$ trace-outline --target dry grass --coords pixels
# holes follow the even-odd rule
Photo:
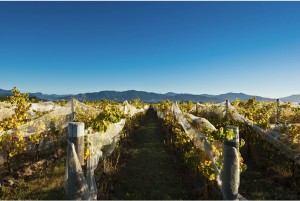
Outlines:
[[[58,160],[51,164],[43,163],[41,168],[35,164],[25,167],[22,171],[18,171],[18,175],[14,180],[14,185],[10,187],[3,187],[5,186],[0,187],[2,190],[0,199],[5,200],[22,200],[29,199],[56,200],[67,199],[67,198],[64,192],[64,185],[65,161],[65,156]],[[24,169],[28,170],[32,170],[32,175],[28,175],[24,174]]]

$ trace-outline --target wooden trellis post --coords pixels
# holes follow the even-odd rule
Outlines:
[[[228,126],[227,125],[226,130],[231,130],[235,133],[234,134],[233,138],[231,139],[226,138],[224,142],[223,149],[224,162],[222,176],[222,190],[224,194],[224,199],[227,200],[237,200],[238,198],[238,190],[240,182],[240,175],[239,154],[239,131],[238,127],[234,126]]]
[[[84,123],[80,122],[70,122],[68,126],[68,142],[67,163],[67,170],[66,168],[67,174],[67,186],[65,186],[65,190],[68,197],[73,200],[79,200],[84,199],[82,195],[83,195],[84,188],[81,188],[81,182],[77,172],[76,167],[72,166],[72,163],[74,166],[74,157],[73,150],[72,146],[74,146],[80,165],[83,166],[84,164]]]
[[[84,123],[80,122],[70,122],[68,126],[68,141],[73,143],[75,147],[77,155],[81,165],[84,165]],[[68,150],[70,147],[71,146],[68,146]]]
[[[276,121],[279,122],[279,118],[280,106],[280,101],[278,98],[276,101]]]

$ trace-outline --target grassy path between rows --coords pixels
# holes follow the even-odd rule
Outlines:
[[[125,167],[121,171],[121,175],[115,187],[111,199],[145,199],[149,200],[154,199],[198,199],[192,196],[195,183],[194,178],[186,178],[182,179],[180,175],[179,169],[175,159],[166,149],[163,143],[163,134],[158,121],[156,118],[155,113],[150,111],[145,122],[137,132],[132,135],[133,144],[129,150],[131,156],[128,160]]]
[[[152,109],[146,116],[144,124],[135,132],[130,135],[129,140],[133,143],[128,147],[129,156],[115,179],[113,187],[108,196],[112,200],[124,200],[128,199],[133,200],[140,200],[144,199],[151,200],[156,200],[171,199],[178,200],[183,199],[187,200],[192,199],[199,199],[203,198],[202,194],[204,191],[200,188],[202,180],[191,175],[183,166],[183,162],[171,154],[163,142],[163,131],[154,111]],[[48,199],[55,200],[68,199],[65,194],[63,186],[65,169],[65,158],[66,154],[64,151],[59,158],[54,162],[41,166],[39,171],[34,172],[31,176],[17,177],[13,186],[8,188],[0,189],[0,199]],[[47,154],[42,161],[50,160]],[[34,168],[33,164],[28,168]]]

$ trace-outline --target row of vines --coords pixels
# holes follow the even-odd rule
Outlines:
[[[51,102],[51,109],[47,103],[48,110],[32,110],[41,104],[45,106],[46,102],[34,100],[25,93],[21,93],[18,89],[14,88],[12,91],[13,95],[8,97],[5,102],[1,102],[1,106],[0,110],[10,111],[10,115],[6,115],[5,118],[1,118],[0,125],[0,155],[5,157],[0,166],[2,180],[0,186],[0,194],[4,193],[2,197],[7,199],[6,195],[12,194],[15,187],[15,182],[19,177],[19,169],[31,163],[40,163],[40,158],[44,158],[49,161],[53,154],[53,149],[56,156],[59,155],[60,158],[65,158],[66,154],[66,140],[67,130],[66,123],[72,121],[85,123],[85,133],[88,134],[97,132],[104,133],[110,124],[118,123],[121,119],[126,119],[126,123],[120,134],[120,140],[114,148],[114,152],[110,155],[104,158],[99,165],[103,167],[102,171],[97,171],[98,176],[102,181],[100,184],[99,198],[107,199],[108,186],[112,184],[113,177],[103,176],[108,172],[116,172],[123,159],[126,154],[127,138],[129,134],[135,130],[142,120],[144,113],[139,113],[132,115],[133,110],[144,110],[146,104],[137,99],[128,102],[120,103],[113,101],[83,101],[83,103],[76,101],[71,102],[61,101]],[[85,143],[84,155],[85,163],[90,155],[90,147],[89,143]],[[34,118],[31,116],[34,111]],[[11,178],[7,180],[4,178]]]
[[[299,153],[299,136],[300,132],[299,127],[300,118],[299,105],[290,103],[280,103],[279,101],[269,102],[256,101],[255,97],[245,101],[236,99],[234,102],[226,104],[226,102],[219,104],[212,103],[196,104],[184,102],[182,108],[197,116],[205,118],[219,129],[227,125],[234,125],[239,127],[240,131],[241,143],[246,145],[239,149],[248,167],[246,171],[241,173],[241,183],[240,192],[248,198],[253,199],[299,199],[298,192],[298,186],[300,182],[298,173],[299,171],[299,162],[296,157]],[[245,117],[250,124],[243,121],[237,121],[235,117],[237,113]],[[269,141],[266,135],[273,140]],[[275,147],[273,142],[276,142]],[[269,190],[271,188],[274,190]]]
[[[234,139],[233,130],[227,128],[228,124],[239,127],[240,132],[239,147],[239,164],[241,175],[240,193],[249,199],[299,199],[297,188],[300,182],[300,176],[296,173],[300,171],[298,158],[288,156],[286,152],[268,141],[261,133],[271,136],[278,144],[288,148],[295,155],[300,154],[300,106],[291,103],[269,102],[256,101],[255,97],[248,100],[242,101],[237,99],[231,103],[206,103],[180,102],[178,107],[192,130],[201,136],[201,144],[189,135],[174,112],[174,107],[178,105],[168,100],[152,105],[157,113],[164,132],[164,143],[172,153],[176,155],[187,168],[204,183],[203,197],[207,199],[221,199],[222,195],[219,182],[224,163],[223,148],[224,141]],[[10,111],[10,115],[0,119],[0,151],[5,160],[1,167],[1,174],[12,174],[13,162],[18,163],[23,156],[30,155],[29,160],[38,161],[40,152],[51,147],[55,150],[66,149],[66,122],[74,121],[85,123],[85,134],[104,133],[108,129],[109,125],[117,123],[124,119],[126,123],[120,134],[120,139],[114,148],[114,152],[101,161],[96,172],[99,189],[98,199],[109,199],[109,191],[113,188],[114,178],[112,172],[116,173],[120,166],[126,158],[126,147],[130,145],[129,135],[136,129],[144,119],[144,112],[133,115],[131,110],[143,110],[147,104],[142,102],[138,99],[123,103],[105,100],[76,102],[58,101],[47,104],[47,109],[36,109],[38,104],[46,104],[40,101],[34,100],[14,87],[12,91],[13,95],[0,104],[0,111]],[[84,157],[86,164],[91,154],[91,144],[85,142]],[[236,114],[243,116],[252,123],[237,121]],[[257,174],[264,179],[257,178],[263,185],[255,184],[253,174]],[[205,141],[209,146],[209,153],[200,146]],[[253,126],[253,124],[263,131],[259,132]],[[31,125],[32,120],[38,122]],[[269,192],[267,188],[275,188]]]

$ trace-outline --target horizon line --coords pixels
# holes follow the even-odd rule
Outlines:
[[[254,97],[258,97],[274,99],[279,99],[288,97],[296,95],[300,95],[300,93],[298,94],[292,94],[287,96],[281,97],[270,97],[266,96],[249,94],[244,92],[235,92],[231,91],[224,93],[214,94],[202,93],[198,94],[185,92],[176,92],[172,91],[164,92],[157,92],[141,90],[132,89],[124,90],[112,90],[114,89],[107,90],[109,89],[104,90],[88,92],[70,93],[60,94],[56,93],[52,93],[36,92],[22,92],[19,88],[17,89],[21,91],[21,93],[32,93],[30,94],[36,93],[40,93],[46,95],[53,95],[66,96],[70,96],[82,94],[93,93],[97,93],[106,91],[109,92],[124,92],[131,91],[142,92],[159,94],[166,95],[164,94],[173,93],[179,95],[179,94],[198,95],[206,95],[215,96],[228,94],[232,93],[237,94],[242,94]],[[11,91],[11,89],[1,89],[0,87],[0,90]]]

